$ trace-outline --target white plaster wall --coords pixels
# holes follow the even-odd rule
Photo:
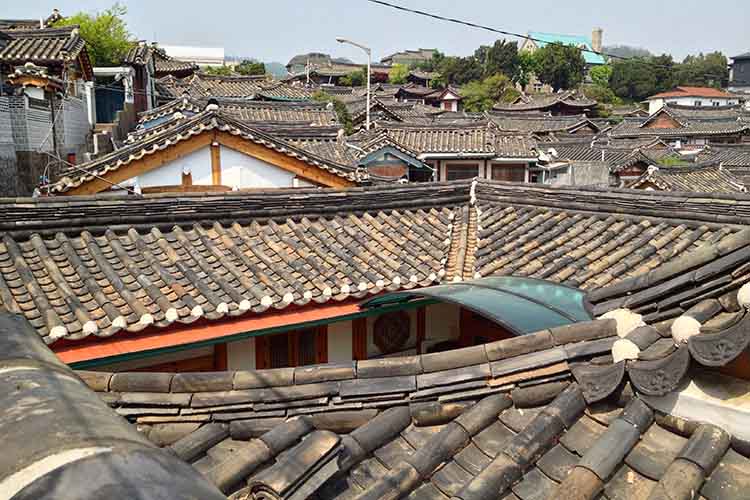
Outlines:
[[[129,361],[120,362],[93,368],[94,371],[119,372],[138,369],[161,364],[179,361],[212,355],[214,351],[213,346],[203,347],[204,348],[193,349],[171,353]]]
[[[290,187],[294,186],[295,174],[235,150],[221,146],[222,184],[235,188],[259,188]],[[193,184],[196,178],[193,173]],[[210,182],[210,168],[209,170],[209,184]]]
[[[227,344],[227,364],[228,370],[251,370],[256,368],[255,338],[249,338],[234,342],[232,342]]]
[[[663,107],[665,103],[669,103],[686,106],[694,106],[696,102],[700,102],[702,107],[712,107],[716,105],[722,106],[735,105],[739,103],[739,99],[715,98],[687,97],[672,97],[674,98],[660,99],[656,99],[649,101],[649,113],[653,114]]]
[[[339,363],[352,361],[352,321],[342,321],[340,322],[332,323],[328,325],[328,363]]]
[[[167,164],[138,176],[137,181],[141,187],[147,187],[177,185],[181,185],[183,171],[191,171],[193,184],[208,185],[212,184],[211,168],[210,147],[206,146]]]
[[[428,346],[445,341],[458,339],[460,334],[460,309],[457,305],[445,303],[441,303],[427,306],[426,311],[425,340],[422,352],[425,352]]]

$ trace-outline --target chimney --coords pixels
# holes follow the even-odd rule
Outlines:
[[[592,32],[592,49],[597,52],[602,52],[603,48],[603,29],[599,28],[594,28]]]

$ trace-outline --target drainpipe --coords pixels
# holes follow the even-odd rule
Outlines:
[[[0,310],[0,397],[0,433],[3,437],[3,452],[0,456],[0,498],[18,500],[94,500],[103,498],[141,500],[218,500],[226,498],[190,465],[156,446],[112,410],[68,367],[45,345],[36,331],[24,317]]]

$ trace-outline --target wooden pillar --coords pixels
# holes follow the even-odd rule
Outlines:
[[[220,147],[219,143],[214,141],[211,145],[211,161],[212,179],[212,183],[215,187],[222,184],[221,173],[221,162]]]
[[[357,318],[352,321],[352,356],[353,360],[363,360],[367,359],[367,318]]]
[[[181,179],[181,186],[183,187],[187,187],[192,186],[192,174],[191,172],[185,173],[183,171]]]
[[[317,363],[328,363],[328,325],[320,325],[316,330],[316,343]]]
[[[214,344],[214,369],[217,371],[226,371],[228,368],[228,345],[225,343]]]
[[[255,340],[256,369],[265,369],[270,368],[270,352],[269,345],[268,336],[256,336]]]
[[[426,333],[426,307],[419,307],[417,310],[417,327],[416,350],[417,354],[422,354],[422,345],[425,339]]]

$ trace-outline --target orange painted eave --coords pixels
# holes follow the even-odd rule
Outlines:
[[[143,332],[132,334],[122,332],[108,339],[92,338],[81,341],[61,341],[50,346],[60,359],[67,364],[125,355],[134,353],[187,345],[257,331],[331,319],[361,312],[358,302],[348,302],[302,308],[290,308],[273,313],[249,314],[242,317],[224,320],[210,321],[204,320],[188,325],[175,325],[163,328],[151,328]]]

